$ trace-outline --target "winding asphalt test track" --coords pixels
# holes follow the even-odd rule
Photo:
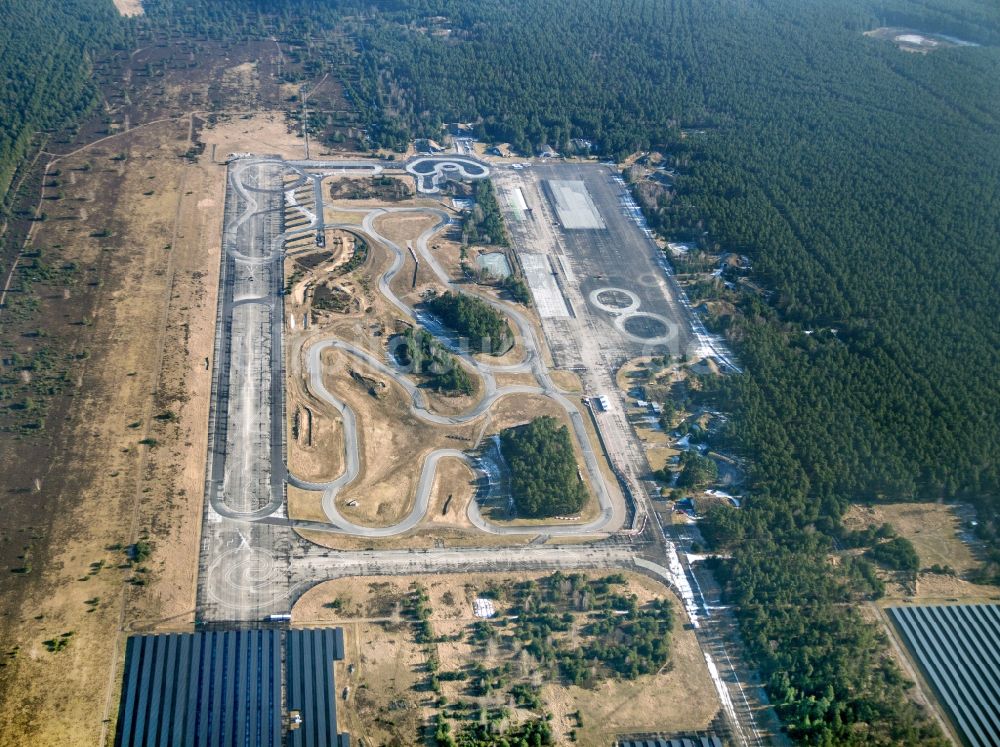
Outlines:
[[[274,212],[260,196],[273,195],[279,189],[285,194],[323,176],[307,173],[304,168],[324,168],[326,172],[379,174],[383,167],[365,162],[344,162],[334,167],[324,162],[309,162],[292,168],[300,177],[291,185],[259,186],[256,171],[262,162],[287,171],[287,164],[254,158],[232,163],[228,175],[229,186],[242,209],[227,222],[224,233],[224,286],[220,294],[219,318],[223,326],[232,326],[236,308],[259,308],[258,315],[267,321],[270,342],[255,340],[244,332],[235,339],[232,335],[217,339],[216,358],[222,362],[213,373],[213,405],[210,425],[211,445],[206,489],[214,509],[223,517],[251,521],[274,519],[284,514],[284,486],[286,479],[284,452],[284,369],[281,343],[282,315],[280,280],[283,246],[292,232],[260,236],[258,223]],[[269,397],[262,406],[270,410],[266,417],[258,410],[263,391],[249,387],[232,389],[231,372],[242,375],[244,382],[254,383],[252,374],[245,373],[257,355],[270,356]],[[268,434],[263,445],[248,437],[256,417]],[[235,427],[244,429],[234,433],[242,443],[229,444]],[[313,215],[312,224],[319,225],[322,217]],[[230,412],[232,397],[241,398]],[[231,359],[235,353],[238,357],[236,370]],[[268,487],[266,496],[260,491],[266,481]]]
[[[284,458],[284,392],[280,276],[284,244],[290,237],[324,229],[321,202],[308,221],[280,234],[269,232],[268,213],[254,195],[299,189],[311,181],[316,196],[317,176],[305,169],[373,174],[381,167],[368,161],[332,166],[329,162],[289,163],[266,157],[230,164],[229,185],[238,199],[238,215],[226,215],[224,276],[221,285],[212,414],[206,496],[210,505],[204,519],[198,593],[198,620],[211,622],[258,621],[274,614],[287,615],[296,598],[320,581],[349,576],[567,568],[642,568],[676,587],[694,621],[706,607],[700,593],[693,594],[671,541],[666,537],[668,567],[642,559],[630,545],[571,545],[344,552],[332,551],[307,541],[288,530],[336,531],[371,536],[394,534],[416,525],[424,515],[439,460],[452,457],[470,463],[470,456],[453,449],[438,449],[425,456],[411,514],[393,528],[355,527],[341,518],[332,505],[338,490],[356,477],[358,468],[356,427],[353,411],[329,392],[323,398],[341,412],[351,439],[345,439],[345,471],[336,481],[317,485],[339,526],[314,521],[288,520],[284,504],[284,484],[302,482],[287,474]],[[348,346],[339,348],[397,381],[410,394],[415,415],[436,423],[470,422],[484,416],[501,396],[531,392],[559,402],[571,419],[574,435],[583,452],[590,482],[601,505],[602,515],[590,524],[512,527],[494,525],[479,518],[475,501],[470,504],[470,518],[486,532],[509,534],[566,534],[616,530],[623,522],[624,506],[611,500],[577,408],[554,384],[541,358],[533,327],[521,313],[491,298],[479,297],[505,313],[518,329],[526,351],[523,361],[512,365],[488,365],[455,351],[484,378],[484,396],[467,413],[449,417],[430,412],[421,392],[405,377],[368,351]],[[270,312],[270,337],[258,349],[270,356],[273,377],[271,383],[271,437],[258,444],[240,443],[235,451],[226,444],[230,353],[226,335],[235,307],[266,306]],[[723,648],[725,674],[713,677],[737,742],[762,744],[744,690]],[[364,211],[363,233],[385,245],[394,255],[392,266],[379,280],[380,290],[400,309],[427,327],[446,344],[450,342],[435,320],[422,318],[392,293],[389,282],[403,264],[403,250],[377,232],[372,224],[379,215],[396,210]],[[446,224],[449,216],[439,209],[403,209],[437,216],[438,221],[417,240],[420,255],[446,287],[458,290],[427,249],[427,239]],[[254,476],[252,472],[266,461],[271,492],[265,505],[247,511],[248,501],[238,493]],[[261,188],[245,169],[270,162],[300,176],[292,183]],[[327,337],[308,350],[311,387],[319,396],[323,391],[321,359],[322,350],[347,344]],[[495,372],[531,371],[539,387],[496,387]],[[234,495],[227,495],[221,479],[229,455],[236,457]],[[262,270],[234,275],[230,261]],[[236,235],[250,219],[262,221],[243,236]],[[716,668],[707,648],[704,654],[712,672]],[[357,225],[341,226],[357,232]]]
[[[375,229],[373,221],[381,215],[404,212],[435,216],[438,220],[416,239],[418,251],[444,286],[453,291],[468,293],[453,282],[427,248],[428,239],[450,223],[448,214],[436,208],[381,208],[373,210],[357,210],[365,214],[361,228],[370,238],[387,247],[393,254],[393,264],[379,277],[378,286],[381,293],[409,317],[426,323],[422,325],[480,375],[484,383],[484,395],[476,405],[462,415],[446,416],[429,411],[424,394],[399,371],[380,360],[370,352],[335,338],[321,339],[310,347],[306,361],[310,389],[340,413],[344,426],[344,471],[336,479],[322,483],[302,480],[288,472],[288,483],[303,489],[323,492],[322,507],[332,525],[325,530],[365,537],[386,537],[400,534],[415,528],[427,512],[437,466],[442,458],[451,457],[462,461],[479,474],[485,474],[479,462],[464,452],[454,449],[440,449],[430,452],[424,459],[412,509],[406,517],[396,524],[388,527],[371,527],[355,524],[342,516],[336,506],[336,498],[341,489],[353,482],[361,472],[356,418],[350,407],[327,389],[323,382],[322,353],[330,349],[341,350],[396,381],[411,397],[411,413],[425,422],[437,425],[455,425],[469,423],[483,416],[502,397],[517,394],[533,394],[547,397],[558,403],[569,416],[575,440],[583,456],[590,484],[599,504],[601,514],[589,523],[535,524],[524,526],[499,525],[484,518],[475,499],[469,503],[468,517],[476,527],[487,533],[503,535],[533,534],[556,535],[587,534],[618,529],[623,522],[624,508],[613,500],[588,437],[581,411],[554,384],[542,359],[534,330],[524,314],[486,296],[471,293],[502,312],[515,323],[525,348],[525,358],[517,364],[496,366],[478,360],[453,346],[441,329],[418,313],[395,294],[389,285],[403,265],[405,257],[403,249]],[[541,386],[515,385],[497,388],[494,373],[529,370]],[[356,225],[332,225],[357,231]]]
[[[296,521],[283,516],[279,520],[304,528],[368,537],[390,537],[413,529],[427,513],[438,462],[447,457],[461,460],[482,476],[485,472],[481,464],[466,453],[455,449],[437,449],[424,458],[412,509],[403,520],[390,527],[366,527],[346,520],[335,507],[339,490],[353,482],[361,472],[356,418],[349,406],[326,389],[322,380],[322,352],[332,348],[340,349],[396,381],[410,396],[413,415],[434,425],[454,425],[472,422],[486,414],[496,401],[507,395],[530,394],[545,396],[559,403],[569,416],[575,439],[584,458],[590,484],[600,505],[600,515],[590,522],[515,526],[498,525],[482,517],[477,501],[471,501],[468,510],[469,521],[486,533],[507,535],[528,534],[560,535],[585,534],[618,529],[624,521],[624,507],[613,502],[588,437],[580,410],[554,385],[540,354],[534,330],[525,315],[488,297],[472,293],[499,310],[515,323],[525,348],[525,359],[513,365],[493,365],[479,361],[453,345],[445,332],[435,321],[417,313],[394,293],[389,284],[404,264],[404,250],[376,230],[373,223],[379,216],[400,211],[435,216],[438,220],[416,240],[418,250],[444,286],[457,292],[467,292],[454,284],[426,247],[428,239],[450,223],[448,213],[435,208],[388,208],[364,211],[362,231],[393,252],[393,264],[378,278],[379,291],[404,313],[419,322],[480,375],[484,383],[484,396],[473,408],[458,416],[444,416],[430,411],[423,393],[407,377],[366,350],[334,338],[323,339],[309,348],[308,365],[311,389],[340,412],[344,425],[344,470],[338,478],[325,483],[306,482],[289,473],[283,459],[271,459],[275,477],[303,489],[323,491],[323,508],[330,522]],[[323,229],[322,204],[318,203],[314,212],[297,205],[309,222],[273,238],[267,254],[252,257],[232,248],[229,254],[244,264],[265,265],[279,260],[283,244],[290,236]],[[229,518],[249,520],[277,520],[283,506],[282,491],[272,491],[270,502],[253,511],[226,503],[224,491],[213,492],[212,503],[218,513]],[[252,193],[272,191],[246,184],[241,177],[245,167],[236,164],[230,175],[230,183],[246,205],[231,227],[234,232],[262,212]],[[500,372],[531,372],[542,385],[497,387],[494,374]],[[314,164],[284,164],[300,177],[282,188],[286,195],[311,181],[315,186],[322,177],[304,171]],[[332,168],[319,161],[314,166],[337,172],[358,171],[375,174],[381,168],[362,162]],[[232,306],[248,303],[266,303],[276,312],[277,299],[233,299]],[[331,226],[357,230],[357,226],[340,224]]]

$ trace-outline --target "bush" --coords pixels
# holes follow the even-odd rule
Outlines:
[[[699,488],[704,487],[714,482],[718,477],[718,467],[712,459],[692,451],[683,453],[680,459],[682,470],[677,483],[680,487]]]
[[[152,552],[152,546],[150,542],[146,540],[139,540],[132,546],[130,555],[132,560],[136,563],[142,563],[150,557]]]
[[[482,180],[476,183],[475,192],[476,205],[463,222],[463,243],[483,243],[504,246],[510,246],[492,183],[488,180]]]
[[[499,355],[507,351],[513,344],[513,336],[504,315],[482,300],[475,297],[449,292],[431,298],[427,303],[428,309],[437,316],[450,328],[466,339],[471,350],[490,354]]]
[[[531,300],[530,292],[527,285],[522,279],[512,276],[508,276],[503,282],[502,287],[507,290],[513,300],[526,306],[530,304]]]
[[[427,377],[427,386],[441,393],[461,395],[473,394],[475,387],[472,378],[453,356],[449,353],[425,330],[420,329],[416,330],[409,329],[397,338],[398,342],[393,349],[397,362],[401,365],[410,369],[414,375]]]
[[[876,545],[865,554],[880,565],[888,569],[914,572],[918,570],[920,566],[919,557],[910,541],[902,537],[897,537]]]

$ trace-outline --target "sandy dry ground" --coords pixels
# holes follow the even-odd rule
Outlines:
[[[305,593],[293,611],[293,622],[305,625],[336,624],[345,627],[348,659],[338,667],[338,687],[349,687],[348,701],[338,704],[341,726],[355,734],[365,733],[378,743],[396,736],[411,744],[413,731],[431,719],[436,711],[431,693],[412,689],[426,678],[427,651],[413,640],[409,624],[401,624],[400,601],[415,582],[423,585],[429,593],[433,627],[437,636],[461,635],[461,639],[430,645],[445,671],[475,663],[483,655],[467,642],[467,631],[475,619],[471,602],[490,581],[501,584],[546,575],[537,573],[512,576],[505,574],[469,574],[389,578],[354,578],[325,583]],[[610,745],[615,734],[628,730],[688,731],[707,728],[719,709],[718,700],[694,634],[678,622],[672,634],[672,659],[660,674],[644,676],[632,682],[608,680],[591,690],[548,683],[542,686],[542,696],[553,717],[552,726],[563,744],[570,729],[577,729],[578,745]],[[635,593],[641,602],[666,596],[674,601],[678,621],[683,617],[679,604],[665,588],[643,576],[628,574],[628,593]],[[462,683],[442,682],[443,692],[451,701],[470,698],[461,692]],[[530,712],[514,708],[515,718],[530,718]],[[492,664],[500,664],[507,654],[497,651]],[[573,713],[580,710],[584,726],[578,727]]]
[[[142,15],[144,11],[142,5],[141,0],[114,0],[114,5],[121,15],[127,17]]]
[[[538,386],[537,382],[533,374],[525,372],[526,373],[501,373],[495,374],[495,380],[498,387],[513,386]]]
[[[82,220],[47,222],[33,237],[41,245],[62,244],[62,256],[79,264],[105,263],[103,293],[91,321],[94,354],[79,381],[71,428],[77,433],[71,456],[85,487],[73,496],[73,509],[54,523],[52,537],[59,551],[27,580],[36,591],[17,619],[3,620],[3,647],[21,652],[2,672],[6,693],[18,692],[0,703],[0,744],[98,744],[104,716],[115,716],[120,659],[125,639],[119,628],[138,629],[155,620],[190,621],[193,615],[209,386],[206,356],[211,357],[222,201],[223,170],[205,160],[193,166],[177,157],[187,149],[188,121],[183,120],[135,130],[61,160],[56,167],[73,176],[64,180],[63,197],[50,212],[77,211]],[[122,567],[126,555],[110,547],[128,544],[147,537],[154,549],[142,572]],[[73,630],[69,647],[58,653],[47,653],[41,641]],[[110,226],[112,235],[101,240],[90,235]],[[127,160],[111,162],[109,157],[126,152]]]
[[[409,396],[393,381],[347,353],[330,350],[324,356],[327,387],[352,406],[360,426],[362,475],[337,496],[338,509],[351,520],[375,526],[393,525],[409,513],[421,464],[428,451],[444,447],[470,449],[484,438],[537,415],[549,414],[565,421],[565,412],[548,398],[521,395],[502,399],[482,421],[466,426],[439,427],[426,424],[409,412]],[[312,287],[329,276],[325,263],[306,271],[298,264],[297,279],[286,299],[286,316],[299,320],[288,333],[289,429],[299,417],[299,438],[289,438],[290,463],[303,468],[302,477],[313,475],[327,480],[339,473],[342,447],[338,425],[329,429],[339,434],[321,447],[305,447],[302,426],[305,406],[310,408],[313,423],[339,419],[334,410],[312,397],[307,390],[302,353],[317,340],[333,336],[364,348],[385,359],[387,339],[401,328],[402,314],[375,290],[377,277],[391,264],[387,249],[372,244],[367,260],[356,271],[336,277],[336,285],[351,291],[358,302],[341,312],[317,313],[311,309]],[[480,534],[472,530],[465,513],[472,489],[469,469],[456,465],[442,470],[435,499],[442,509],[448,494],[456,495],[446,515],[439,517],[433,505],[425,522],[412,533],[384,540],[358,539],[309,532],[305,535],[328,546],[345,549],[359,547],[426,547],[440,542],[466,544]],[[392,213],[376,219],[376,229],[403,247],[434,223],[432,217]],[[414,263],[407,253],[406,263],[393,281],[394,289],[411,303],[419,302],[421,289],[440,288],[430,270],[422,264],[417,277],[417,291],[411,289]],[[457,397],[425,392],[433,411],[455,415],[471,408],[479,399],[482,382],[474,376],[478,388],[474,395]],[[320,495],[297,491],[290,515],[301,518],[322,516]],[[497,377],[498,384],[537,384],[531,374],[502,374]],[[581,522],[597,516],[596,499],[581,514]],[[511,362],[524,353],[520,347],[509,356]],[[563,379],[571,386],[576,379],[570,373]],[[303,330],[302,318],[310,318],[309,330]],[[592,445],[597,448],[596,434],[591,433]],[[352,372],[368,378],[359,380]],[[609,469],[605,478],[613,480]]]
[[[550,375],[554,383],[564,391],[570,393],[582,393],[582,384],[577,374],[571,371],[563,370],[551,370]]]
[[[327,481],[336,478],[343,469],[343,433],[338,414],[330,407],[310,397],[290,396],[287,404],[291,420],[298,416],[299,424],[297,436],[290,431],[288,438],[288,466],[290,471],[301,479],[312,481]]]
[[[328,519],[322,508],[320,494],[313,491],[304,490],[288,484],[286,490],[288,514],[296,519],[313,521],[328,522]]]
[[[849,529],[860,529],[889,523],[902,535],[912,541],[923,566],[939,565],[949,565],[960,573],[964,572],[978,565],[969,546],[960,539],[961,521],[956,507],[943,504],[927,503],[900,503],[868,506],[857,505],[851,507],[844,519],[845,526]]]
[[[327,224],[344,224],[354,226],[360,226],[363,220],[363,214],[354,212],[326,207],[324,211],[324,219]]]
[[[88,147],[57,162],[63,198],[44,206],[53,219],[39,224],[33,240],[39,246],[61,245],[60,258],[100,270],[96,306],[86,319],[89,358],[75,384],[77,392],[68,429],[74,434],[61,457],[74,466],[72,508],[52,521],[51,544],[59,549],[47,558],[33,558],[33,571],[23,578],[28,601],[19,612],[0,617],[0,649],[7,655],[0,676],[0,745],[99,744],[104,727],[114,730],[125,632],[184,627],[193,621],[205,460],[225,168],[209,154],[256,150],[298,157],[303,151],[278,112],[249,119],[231,119],[201,132],[207,151],[195,164],[178,157],[190,147],[188,118],[140,127]],[[140,538],[150,541],[152,554],[139,568],[129,567],[121,550]],[[72,632],[67,648],[49,653],[42,642]],[[332,438],[319,423],[320,441]]]
[[[286,366],[286,395],[288,468],[299,478],[311,481],[327,481],[335,478],[343,468],[343,434],[339,413],[330,405],[312,395],[306,384],[306,377],[298,358],[290,355],[291,366]],[[286,320],[294,319],[295,329],[288,330],[291,337],[295,337],[295,330],[303,326],[305,317],[313,316],[308,302],[318,282],[327,282],[335,268],[350,258],[351,251],[343,242],[331,241],[332,250],[328,252],[313,251],[296,256],[307,260],[305,265],[296,258],[288,258],[285,263],[285,278],[299,277],[286,297]],[[339,279],[333,283],[350,291],[356,290],[353,283]],[[324,260],[307,271],[306,266],[316,258]],[[311,237],[306,244],[307,249],[316,250],[315,245]],[[332,312],[321,312],[336,317],[341,315]],[[286,246],[286,251],[294,250]]]
[[[481,430],[481,423],[459,426],[431,426],[411,414],[409,395],[392,380],[377,374],[342,352],[330,350],[325,354],[327,387],[351,406],[358,420],[362,471],[357,481],[342,491],[337,500],[343,514],[352,520],[378,525],[392,525],[410,512],[420,468],[427,453],[438,448],[472,448]],[[502,399],[492,408],[486,436],[511,425],[524,422],[536,415],[547,414],[565,420],[565,414],[555,403],[541,396],[521,395]],[[385,385],[377,399],[368,393],[367,387],[350,376],[350,370],[365,373]],[[347,505],[356,500],[357,506]]]
[[[377,218],[374,222],[375,229],[381,234],[398,245],[405,247],[406,241],[414,239],[437,222],[437,218],[424,214],[419,213],[409,214],[403,213],[401,214],[389,214]],[[399,203],[400,207],[414,205],[415,201],[406,200]],[[350,205],[354,206],[356,202],[351,200]],[[357,207],[368,207],[362,204]],[[371,201],[357,201],[362,203]],[[434,207],[441,207],[435,203]],[[387,203],[379,203],[384,206]]]
[[[897,604],[900,600],[915,601],[923,603],[946,603],[950,602],[983,603],[1000,601],[1000,587],[970,583],[961,576],[980,564],[975,555],[976,546],[962,539],[967,532],[964,526],[973,515],[966,506],[931,503],[900,503],[867,506],[853,505],[844,518],[844,525],[850,529],[858,529],[890,523],[900,535],[910,540],[918,554],[923,570],[934,565],[949,566],[956,572],[957,576],[928,573],[919,573],[914,594],[888,577],[885,598],[880,602],[883,606]]]
[[[288,159],[304,159],[304,144],[302,139],[288,133],[284,114],[278,110],[271,112],[260,112],[252,116],[245,116],[222,118],[214,125],[203,130],[203,139],[207,144],[206,155],[211,155],[212,145],[216,144],[216,160],[223,162],[229,153],[246,152],[265,154],[275,154]]]

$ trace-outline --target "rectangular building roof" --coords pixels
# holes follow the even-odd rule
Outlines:
[[[336,712],[336,689],[334,679],[333,662],[344,658],[344,646],[342,629],[329,629],[311,630],[289,630],[286,635],[287,707],[289,711],[296,710],[300,713],[301,723],[291,734],[290,747],[326,747],[331,744],[338,744]]]
[[[248,744],[281,747],[281,663],[280,630],[235,630],[197,633],[131,636],[127,642],[125,671],[116,742],[123,747],[164,744],[198,745]]]

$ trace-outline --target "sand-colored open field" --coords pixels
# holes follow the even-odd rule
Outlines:
[[[430,451],[440,448],[472,449],[479,440],[512,425],[523,423],[535,416],[544,414],[566,421],[566,415],[557,404],[542,396],[524,395],[505,397],[495,404],[485,425],[477,422],[461,426],[435,426],[425,423],[411,413],[409,396],[390,378],[372,376],[385,384],[385,389],[377,399],[368,393],[367,387],[350,376],[349,371],[363,368],[356,360],[338,351],[327,351],[325,384],[354,410],[358,421],[362,470],[357,480],[337,495],[338,510],[350,520],[372,526],[387,526],[398,522],[411,511],[417,481],[424,458]],[[465,512],[473,491],[471,471],[463,467],[438,476],[437,481],[440,493],[436,492],[426,520],[439,528],[449,527],[471,531],[470,540],[476,537],[487,539],[470,525]],[[417,540],[402,546],[425,546],[442,537],[429,535],[422,537],[401,535],[387,540],[364,539],[360,546],[395,547],[400,539]],[[356,541],[331,535],[323,544],[344,549],[358,546]],[[454,496],[446,516],[436,515],[435,500],[445,500],[450,493]],[[581,522],[592,518],[597,510],[595,498],[581,515]],[[341,440],[334,448],[339,454],[343,447]],[[321,494],[315,493],[314,503],[318,505]],[[293,518],[307,518],[293,511]],[[529,527],[532,522],[515,522]],[[419,526],[414,535],[421,534]]]
[[[879,602],[883,606],[897,604],[902,600],[924,603],[983,603],[1000,601],[1000,587],[970,583],[964,576],[971,570],[979,566],[968,525],[974,515],[968,507],[960,505],[929,503],[896,503],[898,504],[853,505],[843,519],[847,529],[861,529],[886,523],[891,524],[900,535],[912,541],[924,571],[934,565],[953,568],[955,575],[924,572],[918,574],[915,592],[900,585],[889,578],[886,585],[886,596]]]
[[[54,552],[22,580],[32,589],[18,619],[5,618],[2,625],[3,648],[18,651],[2,671],[4,691],[19,696],[0,698],[0,744],[98,744],[105,716],[114,718],[124,626],[135,629],[157,620],[192,621],[204,470],[209,379],[205,361],[212,353],[224,169],[205,160],[193,165],[177,157],[187,149],[189,121],[179,120],[133,131],[57,161],[62,198],[45,206],[52,218],[35,231],[32,242],[40,246],[61,245],[61,256],[83,268],[95,267],[99,285],[92,308],[81,308],[90,359],[75,384],[78,392],[68,425],[73,434],[61,469],[77,469],[71,509],[54,519],[51,537]],[[153,552],[140,568],[127,568],[126,554],[111,547],[128,545],[147,537]],[[69,646],[57,653],[48,653],[41,642],[72,630]],[[89,291],[71,288],[67,292],[85,298]]]
[[[408,326],[407,317],[376,289],[378,277],[391,265],[392,255],[386,247],[369,240],[364,259],[354,270],[338,272],[345,259],[341,239],[328,237],[327,249],[318,250],[307,241],[288,249],[286,269],[290,290],[285,296],[286,318],[291,320],[287,340],[289,464],[295,474],[305,479],[330,480],[341,472],[343,443],[338,412],[310,392],[304,355],[312,345],[332,337],[359,346],[382,360],[389,360],[388,341]],[[338,509],[347,519],[370,526],[391,526],[410,514],[422,462],[433,449],[446,448],[473,450],[498,431],[544,414],[566,421],[565,411],[549,399],[531,395],[506,396],[494,405],[486,417],[468,425],[442,426],[428,424],[410,412],[410,397],[393,379],[345,351],[327,350],[323,355],[325,386],[350,406],[358,421],[361,470],[358,479],[341,491],[336,500]],[[495,543],[503,538],[485,537],[469,523],[465,512],[473,492],[473,473],[455,460],[446,460],[436,478],[431,509],[417,530],[386,539],[354,538],[310,531],[302,534],[324,545],[341,549],[376,547],[425,547],[440,544]],[[418,269],[407,252],[402,267],[392,282],[393,290],[409,304],[419,303],[425,291],[443,289],[425,262]],[[407,246],[436,222],[426,215],[391,213],[376,217],[375,229],[400,246]],[[473,395],[453,396],[423,390],[432,411],[453,416],[467,411],[479,401],[484,387],[477,373],[469,371],[476,386]],[[322,517],[321,494],[296,491],[290,514],[295,518]],[[531,373],[497,374],[497,385],[538,385]],[[336,293],[336,308],[320,310],[314,302],[320,292],[327,293]],[[520,343],[503,358],[490,357],[490,362],[517,362],[525,353]],[[576,521],[591,521],[599,511],[594,498]],[[502,541],[515,544],[530,539],[531,521],[514,521],[526,527],[527,535]],[[484,512],[491,520],[504,521],[507,517],[487,508]],[[564,379],[570,387],[577,380],[570,374]],[[592,448],[597,448],[596,434],[590,432]],[[333,235],[350,237],[351,233],[337,230]],[[303,204],[313,198],[303,190]],[[352,206],[363,201],[340,201]],[[614,482],[609,469],[605,479]]]
[[[130,17],[142,15],[144,11],[142,5],[141,0],[114,0],[114,4],[119,13],[123,16]]]
[[[275,154],[288,159],[297,159],[305,157],[303,140],[289,133],[284,113],[279,111],[263,111],[248,115],[219,117],[217,123],[203,129],[203,139],[207,144],[206,155],[210,155],[214,144],[216,161],[223,162],[229,153],[245,152]]]
[[[565,392],[570,393],[582,393],[582,385],[579,377],[575,372],[564,370],[551,370],[550,375],[554,383]]]
[[[719,709],[718,699],[693,631],[683,629],[681,606],[667,589],[643,576],[628,574],[627,594],[636,594],[641,603],[666,596],[673,601],[678,620],[672,633],[671,659],[661,673],[643,676],[634,681],[606,680],[589,689],[540,680],[530,661],[499,648],[489,650],[484,660],[479,648],[469,643],[468,632],[476,620],[471,601],[490,583],[503,585],[548,574],[459,574],[442,576],[355,578],[324,583],[305,593],[293,610],[294,625],[341,625],[346,631],[346,661],[337,665],[338,686],[348,688],[348,699],[337,704],[341,727],[378,745],[398,738],[402,744],[416,743],[415,732],[437,714],[436,695],[424,689],[429,655],[434,654],[442,671],[456,671],[480,662],[495,668],[508,660],[517,662],[515,680],[540,684],[546,711],[553,715],[552,725],[559,744],[568,743],[568,732],[575,730],[578,744],[596,747],[611,744],[615,735],[624,731],[690,731],[707,728]],[[413,640],[413,626],[405,617],[405,598],[413,583],[419,583],[428,591],[432,626],[436,636],[448,638],[445,642],[422,645]],[[490,699],[469,697],[463,682],[441,681],[442,693],[451,703],[461,700],[487,703]],[[521,719],[539,716],[527,709],[513,706],[511,718]],[[498,603],[498,615],[504,615],[503,603]],[[573,714],[581,712],[582,727]]]
[[[0,744],[101,744],[114,724],[126,632],[182,627],[193,623],[203,490],[225,169],[208,154],[256,149],[296,156],[302,152],[277,113],[250,119],[231,119],[200,131],[207,150],[197,161],[182,159],[194,130],[188,117],[142,126],[97,142],[52,163],[44,208],[49,220],[37,223],[28,247],[58,247],[61,261],[74,263],[78,278],[51,304],[64,307],[63,323],[78,332],[76,351],[85,358],[73,383],[74,398],[53,460],[38,472],[39,491],[62,490],[51,502],[68,508],[51,518],[47,555],[33,548],[25,553],[30,571],[20,575],[22,605],[19,614],[0,617],[0,645],[6,657],[0,672]],[[148,559],[129,564],[127,548],[140,539],[152,547]],[[68,634],[69,644],[51,653],[44,642]],[[333,424],[319,425],[318,441],[333,439]]]

